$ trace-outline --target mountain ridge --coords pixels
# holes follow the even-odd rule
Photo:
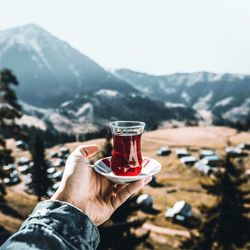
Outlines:
[[[144,74],[125,69],[115,70],[114,74],[122,79],[126,79],[130,84],[145,94],[157,100],[167,101],[171,103],[180,104],[184,105],[197,111],[202,117],[202,113],[209,112],[211,116],[210,124],[214,123],[218,123],[221,125],[240,124],[248,128],[250,127],[249,121],[250,109],[249,101],[250,91],[250,75],[230,74],[231,73],[221,74],[211,73],[209,72],[181,73],[159,76]],[[237,118],[236,109],[244,113],[243,115]]]
[[[84,55],[68,43],[52,35],[40,26],[33,24],[13,28],[0,32],[0,68],[8,67],[13,70],[21,84],[16,90],[18,95],[23,103],[33,106],[33,108],[24,105],[24,111],[27,116],[33,115],[44,123],[48,128],[63,132],[76,133],[85,133],[84,125],[88,130],[100,128],[110,120],[121,119],[141,119],[149,123],[149,129],[170,121],[179,121],[183,123],[195,123],[199,120],[207,124],[231,123],[243,122],[248,124],[248,117],[250,113],[250,101],[247,96],[250,95],[250,79],[249,75],[233,74],[219,74],[208,72],[182,73],[176,73],[168,75],[152,75],[125,69],[106,70],[90,58]]]
[[[49,107],[54,102],[55,106],[59,104],[66,98],[69,99],[80,92],[88,91],[102,87],[109,88],[109,85],[116,86],[118,80],[91,59],[82,54],[77,50],[73,48],[67,43],[57,38],[38,26],[36,25],[26,25],[26,26],[15,28],[2,32],[0,36],[0,67],[7,67],[13,69],[21,83],[17,91],[20,98],[31,104],[38,106],[47,106],[45,101],[49,99]],[[123,92],[133,92],[137,90],[123,81],[119,80],[120,88],[124,85]],[[33,95],[30,95],[30,92],[34,90]],[[59,97],[62,95],[64,96],[63,100]],[[27,73],[27,67],[29,71]]]
[[[140,91],[135,88],[126,81],[117,77],[72,47],[67,43],[59,39],[37,25],[30,24],[25,26],[11,29],[0,33],[0,68],[7,67],[12,69],[21,83],[16,89],[18,95],[23,103],[23,107],[25,114],[24,118],[19,122],[28,125],[32,124],[33,117],[37,118],[41,127],[52,130],[69,133],[84,133],[98,129],[104,126],[111,120],[121,119],[125,120],[140,119],[148,123],[148,129],[154,128],[163,121],[171,119],[186,122],[187,120],[196,121],[195,111],[185,107],[179,107],[171,108],[167,107],[159,100],[153,100]]]

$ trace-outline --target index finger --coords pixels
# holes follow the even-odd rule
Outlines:
[[[80,156],[84,158],[88,158],[92,156],[97,153],[98,149],[98,146],[95,144],[89,144],[87,145],[81,145],[76,148],[72,153],[73,156]]]

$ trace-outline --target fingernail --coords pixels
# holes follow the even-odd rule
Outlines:
[[[152,179],[152,176],[148,176],[150,177],[147,177],[144,181],[145,184],[149,183]]]

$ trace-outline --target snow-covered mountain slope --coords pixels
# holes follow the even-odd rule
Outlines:
[[[143,120],[148,124],[148,128],[152,128],[160,123],[170,119],[184,122],[191,121],[196,121],[195,111],[184,106],[170,107],[166,106],[164,102],[157,100],[153,100],[124,80],[105,70],[100,66],[89,58],[82,54],[67,43],[52,35],[42,28],[33,24],[23,26],[0,32],[0,68],[6,67],[11,69],[17,77],[20,83],[16,90],[22,102],[23,109],[25,114],[18,123],[28,126],[37,125],[42,131],[46,129],[69,133],[84,133],[94,131],[106,125],[110,120],[121,119]]]
[[[244,126],[250,127],[249,121],[250,111],[249,99],[250,93],[250,76],[246,75],[230,74],[218,74],[206,72],[198,72],[190,74],[184,73],[179,73],[163,76],[157,76],[140,73],[125,69],[111,71],[116,76],[128,82],[133,86],[148,96],[155,99],[170,103],[178,103],[194,109],[200,114],[200,117],[205,119],[207,124],[215,122],[221,124],[234,124],[238,123]],[[208,120],[209,116],[210,122]]]
[[[92,95],[85,95],[76,97],[68,101],[66,101],[56,108],[39,108],[22,102],[22,104],[24,115],[21,119],[17,121],[20,125],[35,126],[43,130],[48,129],[52,131],[62,132],[71,134],[73,133],[82,134],[96,131],[101,128],[108,125],[111,120],[141,120],[147,123],[147,129],[151,129],[167,121],[178,121],[183,123],[188,122],[196,122],[197,119],[194,110],[186,107],[179,106],[173,107],[169,107],[160,101],[155,101],[141,95],[133,94],[124,94],[109,90],[102,89],[97,91]]]
[[[40,27],[34,24],[30,24],[25,26],[15,28],[0,32],[0,68],[6,67],[12,69],[17,76],[21,84],[17,91],[20,98],[27,103],[38,106],[49,107],[56,106],[60,104],[64,101],[73,97],[77,94],[91,93],[101,88],[121,91],[126,93],[137,92],[134,88],[126,82],[115,77],[93,61],[72,47],[67,43],[55,37]]]

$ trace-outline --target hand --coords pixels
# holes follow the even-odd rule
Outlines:
[[[97,145],[84,145],[78,147],[69,157],[67,160],[63,177],[58,189],[51,199],[54,200],[65,201],[75,206],[87,214],[94,223],[98,226],[108,220],[114,211],[128,199],[132,195],[141,189],[146,184],[151,181],[152,177],[134,182],[128,185],[116,185],[104,177],[95,172],[86,162],[84,158],[94,155],[97,151]]]

